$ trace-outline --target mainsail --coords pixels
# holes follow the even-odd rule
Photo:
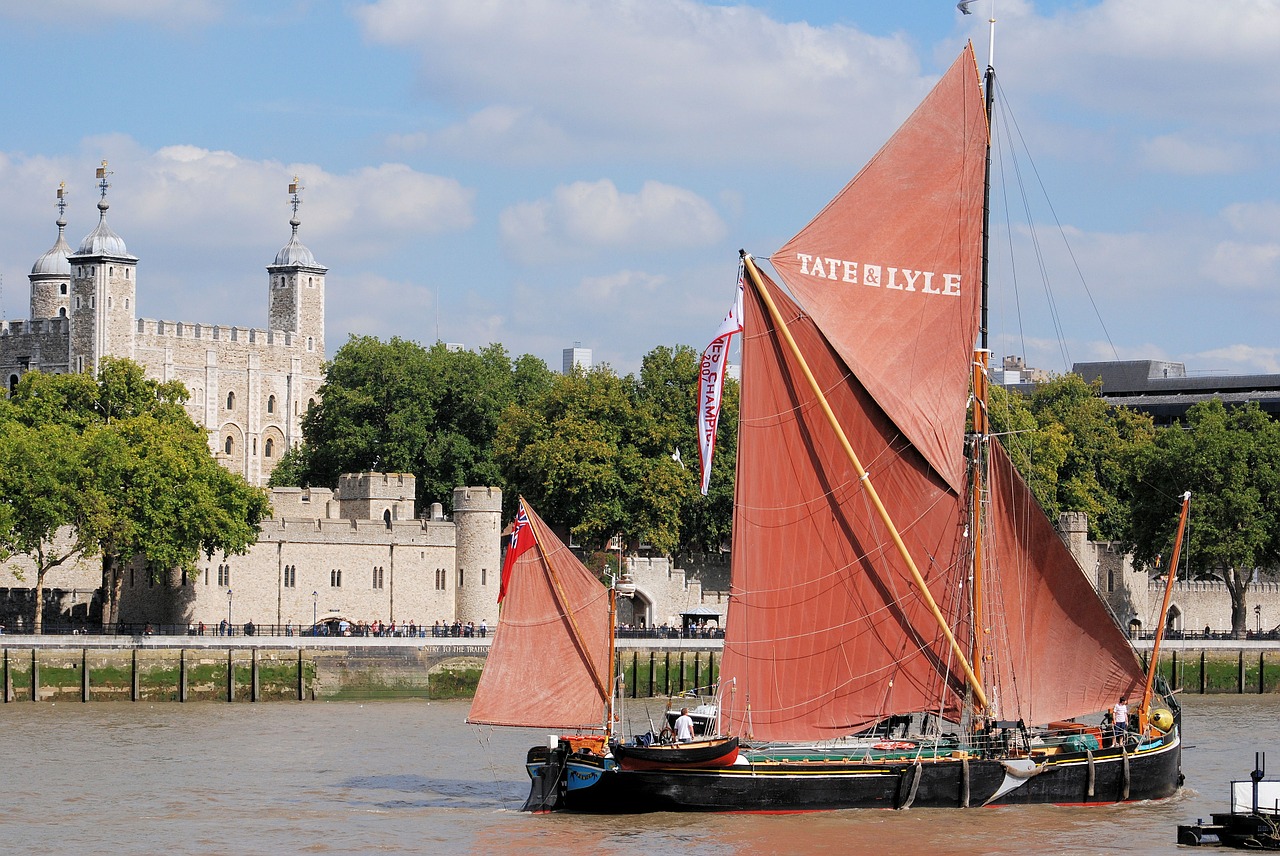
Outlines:
[[[753,287],[746,289],[731,594],[721,675],[725,714],[733,732],[764,740],[813,740],[849,734],[896,714],[929,712],[957,721],[969,696],[956,645],[949,645],[895,545],[802,369],[787,332],[879,498],[954,638],[972,639],[970,575],[975,544],[969,521],[965,419],[980,303],[981,231],[987,124],[971,45],[892,139],[819,215],[770,259],[796,302],[747,261]],[[989,614],[983,615],[985,715],[1039,722],[1096,712],[1141,683],[1141,670],[1134,653],[997,444],[992,442],[993,481],[983,530]],[[767,310],[766,297],[777,305],[783,331]]]
[[[495,635],[469,712],[468,723],[570,729],[602,729],[609,697],[609,592],[522,499],[523,506],[536,539],[536,547],[522,552],[512,568]]]

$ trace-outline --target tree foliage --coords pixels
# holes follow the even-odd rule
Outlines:
[[[1109,540],[1121,539],[1127,530],[1131,483],[1129,476],[1140,454],[1153,443],[1154,431],[1150,418],[1127,408],[1110,406],[1100,397],[1100,385],[1087,383],[1077,375],[1068,374],[1037,385],[1029,400],[998,387],[992,387],[989,408],[993,432],[999,434],[1015,465],[1052,521],[1063,511],[1087,512],[1091,537]]]
[[[103,359],[97,381],[87,375],[25,374],[3,414],[9,419],[0,448],[5,473],[0,480],[0,503],[10,521],[5,538],[7,548],[32,558],[42,583],[44,572],[79,555],[102,555],[105,603],[104,623],[116,623],[123,567],[137,558],[156,579],[174,569],[193,574],[200,553],[244,553],[256,540],[261,519],[271,512],[266,494],[218,465],[209,447],[207,435],[185,412],[186,389],[178,382],[163,383],[148,379],[140,365],[124,359]]]
[[[501,345],[491,345],[479,351],[454,350],[439,342],[430,348],[397,337],[385,342],[372,337],[350,337],[327,367],[319,403],[308,412],[303,423],[304,443],[285,455],[272,474],[271,485],[336,486],[340,474],[374,470],[415,474],[419,506],[437,500],[449,507],[454,486],[499,483],[501,475],[493,457],[493,441],[502,412],[508,405],[525,400],[549,385],[551,374],[543,362],[527,355],[512,362]]]
[[[731,518],[734,441],[723,442],[717,454],[710,498],[699,495],[695,417],[699,359],[691,347],[657,347],[643,358],[640,374],[618,377],[607,365],[554,378],[551,385],[525,405],[509,407],[496,437],[496,455],[510,492],[524,494],[547,520],[565,525],[582,544],[598,548],[616,534],[644,542],[667,554],[687,547],[715,548],[727,534]],[[736,384],[730,384],[721,426],[722,438],[736,434]]]
[[[1219,399],[1197,403],[1188,411],[1185,425],[1162,429],[1149,449],[1138,460],[1133,471],[1132,518],[1128,536],[1138,567],[1150,566],[1170,552],[1178,516],[1179,496],[1186,491],[1192,492],[1191,514],[1183,549],[1192,578],[1222,578],[1232,598],[1232,632],[1242,636],[1248,619],[1245,598],[1255,568],[1273,565],[1280,556],[1280,427],[1254,403],[1228,410]]]

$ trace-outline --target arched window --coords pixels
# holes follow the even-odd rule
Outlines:
[[[310,409],[314,408],[315,404],[315,398],[309,398],[308,401],[307,408],[308,412]]]
[[[9,381],[9,394],[12,396],[16,391],[19,380],[19,375],[15,374],[11,374]]]
[[[233,443],[233,439],[231,436],[227,436],[225,440],[224,447],[225,454],[230,455],[233,453],[234,444]]]
[[[233,410],[235,406],[235,396],[234,392],[228,392],[226,400],[226,410]]]
[[[273,438],[266,438],[264,445],[264,457],[269,458],[273,456]]]
[[[268,398],[267,407],[267,412],[270,414],[275,412],[276,398],[273,394]]]
[[[59,307],[59,317],[65,318],[67,315],[67,311],[65,307]]]
[[[314,351],[314,337],[307,337],[306,343],[307,351],[309,352]]]
[[[392,527],[392,515],[390,509],[385,509],[383,515],[383,520],[386,528],[391,529]]]

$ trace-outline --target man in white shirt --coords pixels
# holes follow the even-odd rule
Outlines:
[[[692,741],[694,737],[693,732],[693,721],[689,714],[688,708],[686,707],[681,709],[681,715],[676,720],[674,724],[677,742],[684,743]]]
[[[1112,709],[1113,725],[1114,733],[1117,741],[1121,740],[1124,733],[1127,731],[1129,719],[1129,708],[1125,697],[1121,697]]]

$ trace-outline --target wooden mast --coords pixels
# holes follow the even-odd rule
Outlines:
[[[1171,559],[1169,564],[1164,596],[1157,626],[1142,701],[1139,707],[1139,731],[1145,734],[1148,730],[1151,698],[1153,693],[1154,678],[1158,670],[1160,647],[1163,637],[1166,618],[1170,603],[1173,585],[1175,580],[1191,495],[1189,491],[1182,495],[1182,507]]]
[[[988,706],[986,695],[971,666],[969,661],[928,588],[900,534],[850,443],[772,298],[764,287],[753,259],[749,254],[743,253],[743,259],[753,287],[765,305],[776,330],[781,334],[791,355],[795,359],[837,439],[865,489],[880,519],[887,529],[898,553],[906,564],[923,601],[935,620],[960,664],[975,695],[984,710]]]

